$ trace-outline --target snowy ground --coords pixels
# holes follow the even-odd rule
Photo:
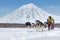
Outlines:
[[[53,30],[47,31],[47,30],[43,32],[39,32],[35,30],[37,29],[30,28],[32,29],[26,28],[0,28],[0,40],[60,40],[60,28],[56,28]],[[31,32],[32,31],[34,32]]]

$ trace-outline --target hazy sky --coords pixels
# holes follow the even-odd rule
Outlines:
[[[0,0],[0,17],[3,16],[7,15],[8,14],[21,6],[25,4],[27,4],[32,3],[36,5],[40,8],[48,12],[53,14],[58,15],[60,16],[60,0]]]

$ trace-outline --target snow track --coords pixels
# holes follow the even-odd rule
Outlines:
[[[59,36],[60,38],[60,28],[56,28],[53,30],[47,31],[47,30],[43,32],[39,32],[34,30],[36,29],[31,29],[31,30],[27,28],[0,28],[0,40],[44,40],[42,39],[48,40],[60,40]],[[34,32],[30,32],[32,30]],[[29,32],[27,32],[28,30]],[[49,38],[50,38],[51,39],[49,39]]]

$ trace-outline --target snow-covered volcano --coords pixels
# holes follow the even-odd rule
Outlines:
[[[35,20],[39,20],[43,22],[45,22],[47,20],[48,16],[52,16],[54,19],[56,23],[60,23],[60,21],[59,16],[53,15],[47,12],[46,12],[40,8],[35,5],[31,3],[30,4],[24,5],[15,10],[9,14],[0,19],[0,23],[24,23],[28,21],[33,22],[35,22]]]

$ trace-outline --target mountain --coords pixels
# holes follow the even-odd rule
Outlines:
[[[46,21],[48,17],[48,16],[52,16],[54,18],[55,22],[56,23],[60,23],[60,19],[59,18],[60,16],[57,16],[49,13],[43,10],[35,5],[31,3],[30,4],[24,5],[20,7],[12,12],[5,16],[0,19],[0,23],[24,23],[29,21],[30,22],[36,22],[34,21],[39,20],[43,22],[47,22]]]

